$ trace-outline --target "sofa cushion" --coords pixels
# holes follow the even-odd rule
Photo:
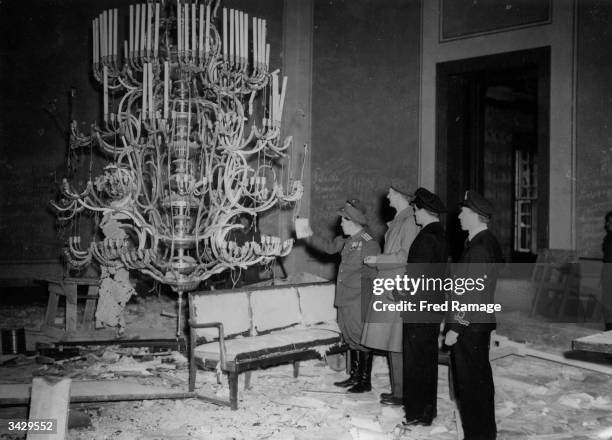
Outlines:
[[[291,287],[285,288],[273,288],[264,290],[260,290],[251,292],[251,304],[254,328],[259,332],[283,328],[301,323],[301,317],[299,307],[299,302],[296,289]]]
[[[308,348],[331,345],[339,342],[340,336],[338,332],[325,328],[310,327],[312,328],[293,328],[258,336],[239,338],[225,341],[226,347],[226,361],[244,361],[262,358],[295,351],[302,351]],[[219,361],[219,342],[212,342],[197,346],[194,351],[197,359]]]
[[[314,285],[302,287],[298,286],[299,300],[303,324],[307,326],[325,322],[336,322],[337,311],[334,306],[335,286],[328,283],[326,284]]]
[[[251,330],[251,320],[249,314],[249,300],[247,292],[237,292],[194,294],[191,295],[192,306],[194,312],[191,317],[196,323],[223,322],[225,336],[240,334]],[[218,330],[215,328],[206,328],[202,329],[196,329],[197,336],[205,339],[211,341],[218,338]]]

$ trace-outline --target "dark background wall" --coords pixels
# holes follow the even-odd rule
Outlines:
[[[76,2],[26,1],[22,2],[3,2],[0,6],[0,103],[0,208],[0,260],[38,260],[57,259],[60,247],[53,216],[48,207],[49,200],[53,198],[64,173],[64,161],[69,120],[69,91],[73,86],[76,91],[74,114],[83,121],[82,127],[95,120],[99,106],[89,76],[88,63],[90,59],[89,30],[90,17],[96,14]]]
[[[612,1],[580,0],[578,4],[577,85],[576,150],[577,169],[576,220],[578,255],[586,257],[601,258],[601,244],[604,235],[603,220],[605,213],[612,210],[612,80]]]
[[[420,44],[420,5],[418,0],[315,0],[314,21],[314,37],[312,155],[312,198],[311,213],[314,229],[331,235],[338,223],[336,211],[349,197],[361,198],[367,205],[372,226],[378,237],[385,232],[384,221],[390,220],[388,212],[381,212],[386,204],[384,198],[392,177],[402,179],[416,188],[418,164],[418,127]]]

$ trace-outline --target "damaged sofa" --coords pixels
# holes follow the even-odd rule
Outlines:
[[[189,391],[196,392],[197,397],[214,403],[228,405],[235,411],[238,405],[238,375],[245,372],[245,389],[249,386],[251,370],[286,363],[294,363],[294,378],[299,375],[299,361],[318,358],[344,351],[346,347],[342,344],[334,306],[335,284],[327,282],[305,284],[272,286],[228,290],[191,292],[189,296],[190,354]],[[229,385],[229,402],[197,393],[196,386],[197,368],[226,373]]]

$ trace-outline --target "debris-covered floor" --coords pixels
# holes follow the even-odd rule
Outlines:
[[[84,427],[69,429],[69,439],[217,439],[393,439],[395,426],[402,418],[401,408],[381,407],[378,402],[378,393],[389,391],[386,360],[376,356],[373,371],[373,391],[362,395],[349,395],[332,386],[332,382],[344,378],[344,373],[334,371],[321,361],[309,361],[302,364],[299,377],[294,380],[292,366],[284,365],[253,372],[250,389],[244,391],[241,377],[239,409],[234,411],[195,399],[126,401],[122,402],[71,404],[71,425]],[[493,361],[499,439],[512,438],[551,439],[612,438],[612,376],[535,358],[511,355]],[[95,346],[83,349],[69,360],[20,355],[0,366],[0,383],[28,382],[33,375],[68,376],[76,380],[119,380],[176,391],[187,390],[187,361],[179,352],[164,350],[154,353],[142,348],[123,348],[116,346]],[[596,332],[597,329],[575,325],[543,323],[515,312],[499,315],[499,333],[532,347],[558,353],[568,350],[572,339]],[[432,427],[415,429],[394,438],[457,439],[452,402],[449,398],[446,366],[440,366],[438,416]],[[155,327],[161,322],[148,319],[170,306],[158,298],[128,307],[128,323],[136,316]],[[227,383],[218,384],[215,373],[199,371],[197,388],[203,393],[226,399],[228,392]],[[0,418],[20,417],[25,408],[0,408]],[[30,320],[43,314],[32,307],[22,312]],[[9,313],[14,325],[19,321],[18,316],[3,309],[0,313],[3,320]]]

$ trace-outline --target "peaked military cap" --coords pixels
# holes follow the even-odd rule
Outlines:
[[[349,199],[345,204],[345,205],[338,210],[338,215],[345,217],[358,224],[363,225],[367,224],[366,212],[366,208],[360,200],[356,199]]]
[[[472,190],[465,191],[464,199],[459,205],[468,207],[478,214],[488,218],[492,217],[495,211],[494,205],[487,199],[483,196],[476,192]]]
[[[430,212],[438,214],[441,213],[446,212],[446,208],[444,204],[440,198],[435,194],[424,188],[420,187],[415,191],[414,198],[411,202],[412,205],[416,205],[417,208],[423,208]]]

